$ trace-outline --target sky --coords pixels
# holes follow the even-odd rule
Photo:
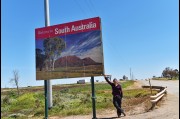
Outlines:
[[[100,30],[96,30],[96,31],[83,32],[79,33],[66,35],[62,36],[59,36],[59,38],[61,38],[65,41],[66,47],[66,48],[62,50],[60,55],[55,59],[57,59],[61,57],[70,56],[74,56],[74,55],[82,59],[85,58],[89,57],[96,62],[101,63],[103,62],[103,54],[101,48],[102,50],[101,34]],[[40,39],[42,40],[36,40],[36,48],[41,49],[42,51],[44,50],[44,46],[43,45],[44,39]],[[42,53],[45,54],[45,52]]]
[[[66,44],[66,50],[61,52],[61,57],[71,55],[75,55],[82,59],[85,58],[89,57],[96,62],[101,63],[102,63],[103,59],[102,61],[103,56],[101,55],[102,53],[102,45],[100,37],[101,32],[96,30],[96,31],[85,32],[63,36],[65,38]]]
[[[50,8],[50,25],[54,25],[90,18],[99,16],[101,18],[103,46],[104,56],[105,74],[110,74],[114,78],[120,79],[125,75],[130,78],[130,68],[133,75],[134,79],[144,79],[151,78],[154,76],[161,76],[163,70],[167,67],[179,70],[179,1],[177,0],[49,0]],[[23,0],[2,0],[1,3],[1,44],[1,87],[14,87],[9,81],[13,76],[13,70],[18,70],[20,78],[19,83],[19,87],[32,86],[37,86],[44,85],[44,81],[36,81],[35,74],[35,28],[45,27],[44,4],[44,0],[31,0],[27,1]],[[63,84],[76,83],[77,80],[84,79],[89,82],[90,77],[85,78],[63,79],[52,80],[52,84]],[[100,77],[95,77],[95,80],[105,81],[101,75]]]

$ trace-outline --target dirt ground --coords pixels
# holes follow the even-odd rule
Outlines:
[[[143,105],[140,105],[125,113],[128,115],[124,117],[123,116],[120,118],[125,119],[179,119],[179,81],[171,81],[167,82],[161,81],[155,82],[157,81],[152,81],[152,85],[163,86],[167,86],[168,88],[168,93],[166,97],[163,97],[162,101],[158,104],[156,106],[154,109],[148,112],[144,113],[139,113],[142,112],[143,112]],[[99,112],[97,112],[96,117],[99,119],[113,119],[117,118],[116,112],[115,109],[113,110],[107,110]],[[88,115],[82,115],[63,117],[64,118],[56,117],[50,117],[50,119],[92,119],[92,114]],[[138,81],[135,85],[135,86],[130,88],[130,89],[134,88],[138,88],[142,85],[146,84],[147,86],[147,82],[143,81]],[[178,94],[177,92],[178,90]]]

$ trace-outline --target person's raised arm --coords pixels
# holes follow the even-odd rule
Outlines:
[[[111,85],[112,85],[112,82],[110,81],[109,80],[107,76],[108,75],[104,75],[105,80]]]

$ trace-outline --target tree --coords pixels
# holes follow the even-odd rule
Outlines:
[[[179,77],[179,72],[176,68],[174,71],[173,69],[175,77]]]
[[[123,77],[124,81],[126,78],[126,76],[124,74]]]
[[[50,66],[51,70],[54,70],[54,66],[55,62],[60,55],[62,51],[65,47],[65,43],[64,39],[57,37],[53,37],[55,38],[49,38],[44,40],[43,45],[44,45],[44,49],[46,57],[47,58],[49,63],[50,63]]]
[[[123,80],[128,80],[128,77],[124,75],[123,76]]]
[[[20,93],[19,88],[19,76],[20,78],[18,70],[13,70],[13,75],[14,77],[9,81],[15,83],[17,89],[17,93],[19,97],[19,91]]]
[[[179,71],[176,69],[174,70],[169,67],[167,67],[163,70],[162,75],[163,77],[167,78],[171,78],[172,80],[173,77],[177,77],[179,75]]]
[[[42,69],[45,63],[45,56],[46,55],[42,54],[42,50],[37,48],[36,51],[36,68],[39,68],[40,71],[42,71]]]

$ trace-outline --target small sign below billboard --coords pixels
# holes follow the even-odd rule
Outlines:
[[[102,43],[101,26],[100,19],[99,17],[94,17],[96,18],[93,18],[62,24],[35,29],[36,61],[36,80],[60,79],[65,78],[87,77],[94,76],[99,76],[103,74],[104,74],[103,50]]]

